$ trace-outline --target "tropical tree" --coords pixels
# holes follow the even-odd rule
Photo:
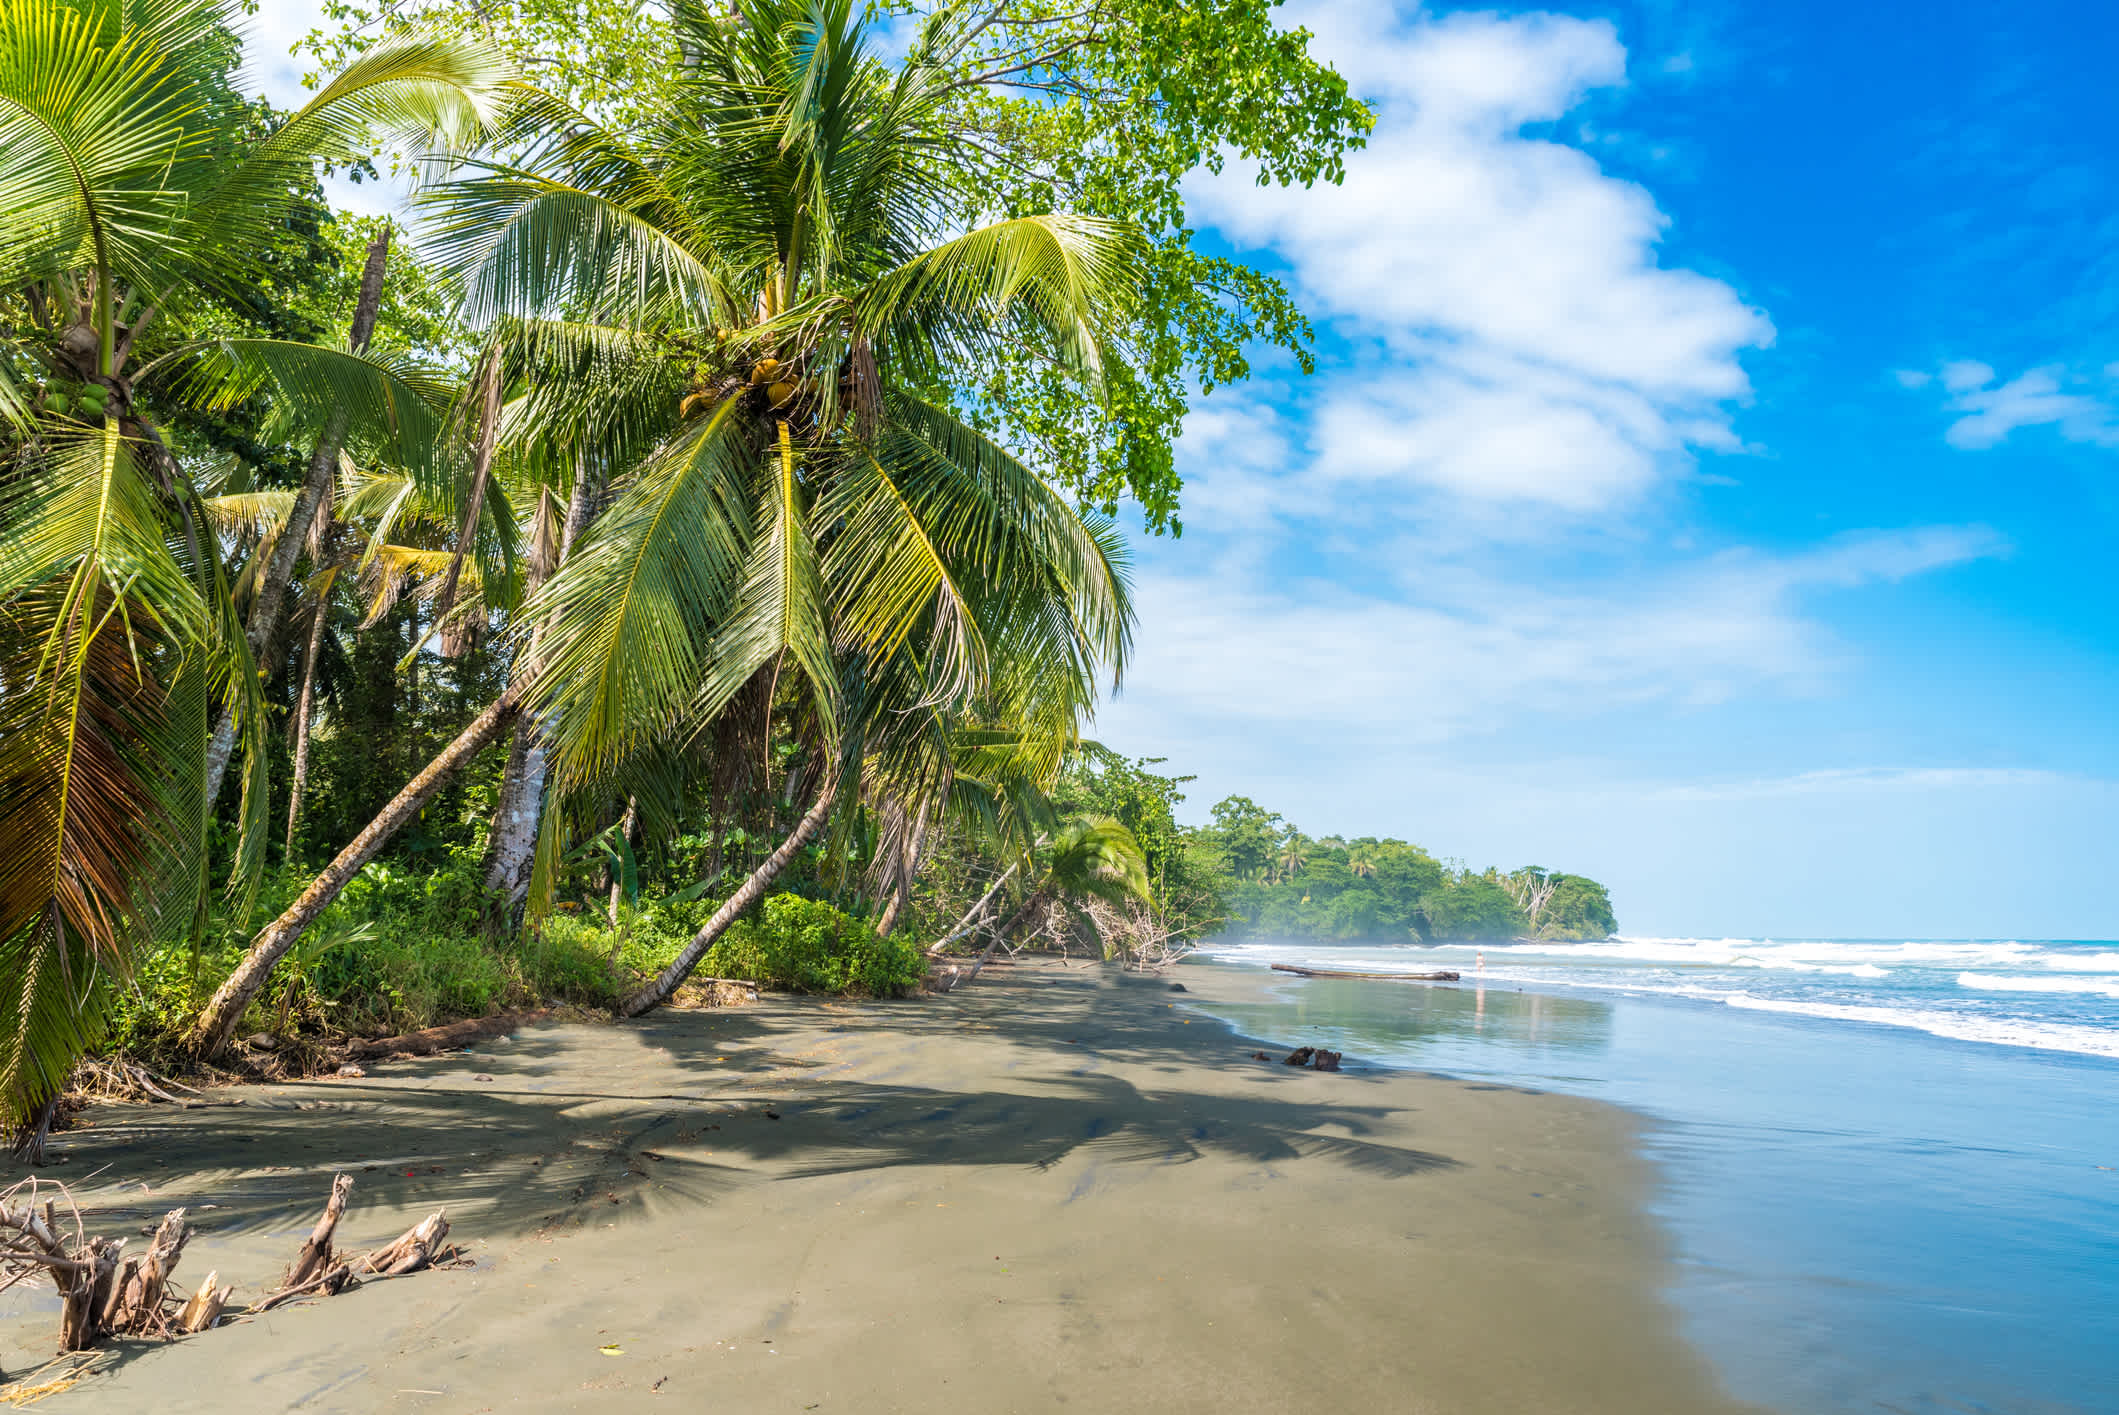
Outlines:
[[[189,930],[203,908],[209,793],[205,745],[216,708],[247,730],[243,862],[249,873],[262,857],[264,796],[256,674],[205,506],[157,411],[181,407],[211,361],[194,345],[135,368],[149,326],[180,332],[202,301],[257,278],[257,252],[316,156],[350,157],[376,128],[409,124],[453,140],[479,127],[491,66],[460,45],[400,41],[371,51],[261,141],[231,155],[225,77],[235,45],[229,0],[15,0],[0,9],[0,451],[0,840],[0,973],[11,981],[0,1007],[0,1117],[34,1149],[71,1062],[104,1033],[113,986],[143,943]],[[264,340],[222,350],[324,421],[331,406],[369,427],[387,424],[388,381],[341,352]]]
[[[1138,841],[1126,827],[1109,817],[1074,817],[1061,824],[1044,848],[1045,863],[1042,876],[1012,912],[990,930],[991,938],[961,982],[972,982],[1002,943],[1023,924],[1036,921],[1056,904],[1091,899],[1119,907],[1130,903],[1153,904],[1145,857]]]
[[[811,803],[794,830],[739,887],[664,973],[624,1005],[629,1014],[657,1005],[842,806],[871,786],[939,777],[915,765],[947,751],[953,724],[978,718],[1040,744],[1054,764],[1093,702],[1099,674],[1122,666],[1132,623],[1119,539],[981,431],[969,376],[999,360],[1033,358],[1093,396],[1123,366],[1133,238],[1113,222],[1040,212],[976,224],[994,159],[947,122],[955,15],[925,27],[895,69],[877,58],[851,0],[745,0],[732,9],[679,4],[675,15],[687,62],[664,102],[636,132],[614,133],[550,95],[525,94],[496,147],[436,191],[435,254],[454,271],[469,318],[506,326],[533,378],[527,413],[552,428],[600,429],[583,451],[622,471],[622,483],[565,564],[520,613],[526,672],[265,932],[198,1022],[199,1045],[220,1046],[280,955],[443,775],[497,738],[525,703],[549,764],[547,798],[628,792],[638,775],[731,716],[788,721],[806,748],[792,791]]]

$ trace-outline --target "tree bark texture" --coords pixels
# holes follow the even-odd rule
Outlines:
[[[293,725],[295,734],[284,856],[288,861],[294,858],[296,834],[309,770],[311,723],[317,662],[328,619],[329,599],[333,581],[327,580],[320,589],[304,653],[302,682]]]
[[[636,1017],[666,1002],[685,981],[717,939],[766,892],[796,854],[815,836],[829,817],[837,796],[837,777],[827,778],[816,800],[791,833],[710,918],[673,962],[652,982],[625,1000],[618,1009],[621,1016]]]
[[[547,746],[537,721],[526,713],[516,724],[490,833],[483,881],[488,894],[496,897],[495,913],[500,920],[510,921],[528,890],[533,871],[548,772]],[[528,593],[534,594],[571,553],[571,549],[594,516],[599,493],[591,461],[584,457],[577,467],[556,556],[550,566],[533,565]],[[533,681],[541,664],[535,637],[515,675],[516,681]]]
[[[213,1056],[226,1048],[247,1006],[267,982],[274,966],[355,875],[401,827],[419,812],[454,772],[498,738],[518,713],[518,693],[513,686],[476,718],[353,839],[280,917],[255,937],[241,963],[210,1000],[193,1027],[187,1043],[198,1055]]]

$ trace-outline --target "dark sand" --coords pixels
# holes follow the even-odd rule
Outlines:
[[[1186,1016],[1164,981],[1036,964],[1003,969],[956,997],[880,1005],[774,998],[756,1007],[660,1014],[636,1025],[541,1025],[468,1054],[379,1067],[368,1079],[250,1088],[234,1109],[106,1108],[63,1142],[62,1179],[105,1168],[83,1191],[99,1230],[134,1234],[180,1203],[203,1225],[177,1276],[195,1282],[213,1267],[254,1297],[286,1265],[339,1167],[357,1177],[341,1247],[382,1243],[441,1205],[476,1266],[384,1282],[166,1346],[144,1343],[49,1406],[111,1412],[589,1410],[667,1408],[746,1412],[1435,1412],[1439,1415],[1734,1411],[1658,1295],[1668,1276],[1663,1239],[1641,1208],[1649,1175],[1627,1113],[1581,1100],[1390,1072],[1309,1073],[1258,1061],[1219,1024]],[[17,1372],[51,1353],[49,1289],[0,1296],[0,1365]],[[1178,969],[1193,995],[1259,986],[1233,969]]]

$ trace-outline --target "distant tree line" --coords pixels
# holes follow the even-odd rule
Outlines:
[[[1420,846],[1392,838],[1312,836],[1245,796],[1230,796],[1212,809],[1210,825],[1189,828],[1176,819],[1188,777],[1161,774],[1162,758],[1127,760],[1100,747],[1079,754],[1054,799],[1064,808],[1117,820],[1139,839],[1160,907],[1171,928],[1192,936],[1403,942],[1529,938],[1579,940],[1607,938],[1617,927],[1606,886],[1585,876],[1528,865],[1507,872],[1438,859]]]

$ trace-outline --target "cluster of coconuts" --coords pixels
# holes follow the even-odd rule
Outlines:
[[[811,389],[811,381],[799,379],[793,366],[768,356],[753,367],[749,379],[751,386],[763,388],[770,408],[777,409],[788,403],[797,395]]]
[[[57,416],[77,415],[85,420],[98,420],[104,417],[107,409],[109,391],[105,386],[95,383],[78,384],[55,380],[47,385],[43,402],[46,410]]]

